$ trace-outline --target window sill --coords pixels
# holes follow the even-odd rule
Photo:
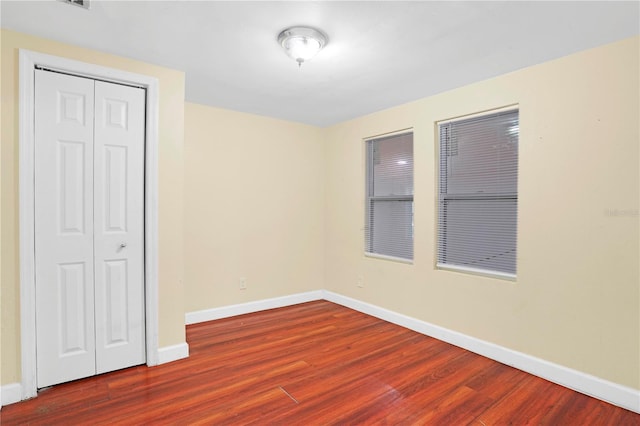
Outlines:
[[[435,265],[437,269],[449,271],[465,273],[475,275],[483,276],[491,278],[495,278],[515,282],[516,280],[516,275],[508,273],[487,270],[454,265],[442,264],[439,263]]]
[[[369,252],[365,252],[365,257],[367,257],[385,260],[392,261],[400,263],[408,264],[412,265],[414,260],[410,259],[402,258],[398,257],[390,256],[374,253]]]

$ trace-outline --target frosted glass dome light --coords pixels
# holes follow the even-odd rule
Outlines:
[[[289,57],[293,59],[301,66],[303,62],[307,61],[314,57],[328,42],[327,38],[321,31],[308,27],[293,27],[283,30],[278,36],[278,41],[281,45]]]

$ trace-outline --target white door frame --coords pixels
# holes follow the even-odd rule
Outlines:
[[[21,49],[19,53],[19,198],[20,266],[20,295],[21,377],[22,399],[37,397],[36,364],[35,260],[34,209],[34,92],[35,80],[34,71],[37,66],[72,74],[119,83],[143,87],[147,90],[146,103],[145,150],[144,251],[145,301],[146,323],[146,357],[148,366],[158,365],[158,177],[158,94],[159,84],[156,78]]]

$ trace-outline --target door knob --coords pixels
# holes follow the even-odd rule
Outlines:
[[[127,245],[127,244],[123,242],[123,243],[120,244],[119,247],[121,249],[126,247]]]

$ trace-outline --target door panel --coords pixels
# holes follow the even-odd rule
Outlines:
[[[85,292],[88,285],[86,278],[85,267],[86,263],[75,263],[71,264],[58,264],[58,281],[60,310],[59,329],[59,341],[60,353],[63,357],[79,353],[87,352],[87,334],[85,318],[87,317],[85,300],[86,300]]]
[[[97,372],[101,373],[139,364],[145,363],[144,280],[143,260],[144,248],[144,116],[145,92],[141,89],[96,81],[95,90],[95,198],[95,228],[96,348]]]
[[[35,74],[35,221],[37,378],[38,388],[95,374],[93,231],[93,124],[94,84],[92,80],[37,70]]]
[[[84,190],[86,170],[85,169],[85,161],[86,157],[85,150],[86,143],[80,142],[58,140],[55,142],[57,146],[57,153],[56,160],[59,165],[59,183],[58,216],[60,220],[60,234],[83,234],[85,222],[85,206],[88,201]]]
[[[129,304],[128,295],[128,287],[127,260],[114,260],[112,261],[105,261],[105,275],[106,308],[105,313],[106,319],[105,323],[106,328],[105,345],[109,347],[122,344],[127,344],[129,340],[128,329],[128,315],[127,308]]]
[[[104,147],[104,169],[105,174],[104,189],[104,195],[106,198],[104,205],[105,210],[104,215],[105,224],[104,229],[104,233],[127,233],[126,223],[127,215],[127,173],[126,175],[128,146],[118,146],[108,145]]]
[[[85,291],[88,284],[86,278],[85,267],[86,263],[71,263],[69,264],[58,264],[58,286],[60,294],[59,302],[60,304],[60,326],[58,335],[60,339],[60,355],[66,356],[87,351],[87,334],[86,325],[84,318],[88,315],[85,311],[86,305],[84,302],[86,300]]]

